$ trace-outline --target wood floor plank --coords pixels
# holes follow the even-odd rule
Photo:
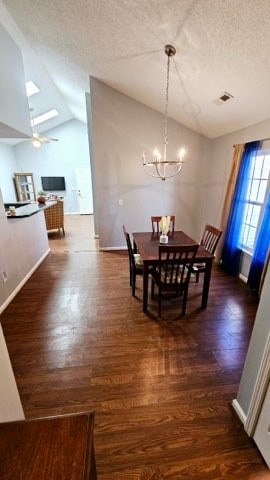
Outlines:
[[[231,407],[231,402],[236,396],[257,309],[257,298],[240,280],[227,276],[218,266],[213,269],[207,310],[200,310],[202,282],[191,284],[186,317],[180,317],[179,299],[171,299],[159,320],[156,302],[149,299],[149,314],[142,313],[142,278],[137,279],[136,298],[132,297],[129,285],[128,257],[126,251],[98,252],[93,237],[92,216],[68,216],[65,223],[66,236],[50,235],[50,254],[3,313],[1,321],[23,406],[27,418],[83,412],[95,410],[95,446],[98,476],[99,480],[191,480],[248,479],[250,474],[267,468],[254,443],[247,435]]]

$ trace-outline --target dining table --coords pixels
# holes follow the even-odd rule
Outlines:
[[[155,268],[158,266],[159,258],[160,235],[158,233],[148,232],[132,232],[133,240],[137,250],[141,256],[143,263],[143,312],[146,313],[148,304],[148,288],[149,274],[151,268]],[[196,255],[193,261],[195,263],[205,263],[205,269],[201,305],[202,309],[207,307],[208,298],[211,276],[212,266],[214,255],[208,252],[203,246],[199,245]],[[183,231],[175,231],[168,234],[168,245],[198,245],[198,243],[190,237]]]

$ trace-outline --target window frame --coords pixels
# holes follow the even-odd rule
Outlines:
[[[245,201],[243,217],[242,224],[242,228],[240,238],[240,248],[245,252],[252,256],[254,251],[254,246],[255,246],[263,216],[266,205],[267,198],[270,193],[270,166],[269,169],[267,183],[263,202],[256,200],[251,200],[250,198],[252,191],[252,184],[254,180],[260,180],[259,186],[257,190],[257,198],[259,192],[260,186],[262,181],[267,179],[264,177],[262,177],[263,169],[263,163],[261,169],[261,177],[253,177],[256,170],[256,159],[261,156],[264,156],[263,162],[265,161],[265,157],[269,157],[268,163],[270,160],[270,148],[266,148],[262,146],[257,152],[254,156],[253,167],[252,173],[251,173],[248,186],[248,192]],[[260,210],[256,227],[251,224],[251,218],[249,222],[246,221],[249,211],[248,206],[259,206]],[[254,228],[256,229],[253,243],[252,247],[243,242],[246,229]],[[247,236],[248,239],[248,233]]]

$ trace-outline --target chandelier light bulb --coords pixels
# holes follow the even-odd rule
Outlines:
[[[179,152],[179,157],[181,161],[184,157],[186,153],[186,151],[184,147],[182,147]]]
[[[41,143],[40,140],[36,139],[35,138],[32,142],[32,144],[35,148],[39,148],[41,147]]]
[[[156,147],[153,153],[155,158],[159,163],[161,160],[161,155],[158,149]]]

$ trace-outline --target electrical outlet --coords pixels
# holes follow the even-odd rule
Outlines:
[[[2,278],[4,283],[7,282],[8,278],[8,275],[6,271],[2,271]]]
[[[119,206],[122,206],[123,204],[123,200],[121,199],[119,199]]]

